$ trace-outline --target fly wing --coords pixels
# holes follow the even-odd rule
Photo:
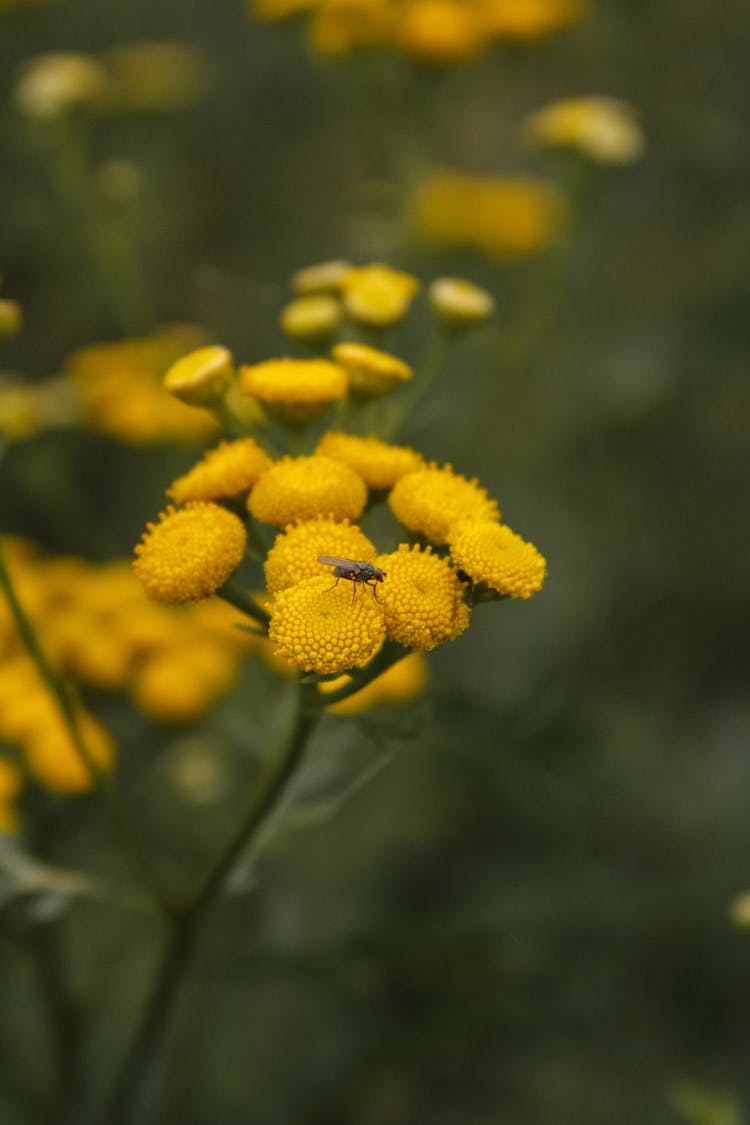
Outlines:
[[[317,557],[317,562],[324,564],[342,568],[346,571],[351,571],[356,570],[356,565],[352,560],[334,556],[321,555]]]

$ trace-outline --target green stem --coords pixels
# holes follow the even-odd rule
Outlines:
[[[392,641],[386,641],[376,656],[363,668],[352,672],[350,680],[335,692],[327,693],[321,696],[325,706],[343,701],[361,690],[406,656],[411,651]]]
[[[39,642],[35,631],[18,598],[0,543],[0,585],[7,600],[20,638],[57,706],[70,736],[72,744],[91,781],[92,787],[103,803],[125,857],[138,880],[147,886],[162,911],[168,914],[170,907],[170,898],[141,843],[133,831],[130,822],[107,776],[92,756],[82,736],[78,716],[72,697],[50,664]]]
[[[266,632],[270,619],[269,614],[242,588],[230,579],[216,591],[217,595],[222,598],[241,612],[258,622]]]
[[[249,845],[279,802],[303,758],[308,740],[323,713],[322,703],[314,686],[300,684],[296,715],[289,735],[265,762],[237,828],[186,904],[175,917],[145,1007],[104,1112],[99,1119],[102,1125],[123,1125],[142,1118],[137,1114],[151,1068],[157,1057],[193,953],[200,926],[237,859]]]
[[[396,436],[408,417],[422,399],[430,385],[439,372],[456,337],[455,332],[448,326],[441,323],[437,327],[431,343],[423,359],[416,369],[412,378],[403,388],[398,397],[388,404],[391,408],[390,414],[381,425],[381,435],[386,440],[391,440]]]

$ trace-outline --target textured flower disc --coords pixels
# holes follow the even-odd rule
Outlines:
[[[330,577],[332,572],[316,561],[319,555],[337,556],[349,559],[373,562],[377,553],[373,545],[357,526],[351,526],[348,521],[341,522],[322,518],[300,522],[286,528],[285,532],[278,535],[266,559],[264,566],[267,590],[274,593],[293,585],[305,578],[325,573]]]
[[[148,525],[142,541],[136,548],[135,572],[150,597],[162,602],[181,603],[193,601],[210,596],[225,582],[238,567],[243,557],[246,543],[246,533],[241,519],[215,503],[194,502],[178,512],[170,507],[160,517],[160,522]]]
[[[308,520],[325,515],[340,522],[346,519],[356,520],[364,510],[367,498],[367,488],[362,478],[351,467],[328,457],[315,455],[309,457],[285,458],[275,464],[261,476],[253,488],[248,501],[249,510],[261,522],[282,528],[299,520]]]
[[[385,327],[402,319],[419,289],[419,282],[412,276],[381,264],[374,264],[349,271],[343,279],[342,286],[344,306],[349,316],[358,321],[377,327]]]
[[[279,655],[302,671],[326,674],[342,672],[365,665],[376,653],[385,638],[385,627],[382,608],[369,589],[352,588],[352,583],[340,583],[331,589],[330,576],[308,578],[276,594],[273,603],[269,637]]]
[[[417,546],[411,549],[402,544],[396,552],[378,557],[375,564],[385,571],[387,576],[379,588],[378,597],[383,607],[388,637],[404,646],[420,650],[429,650],[446,641],[456,638],[468,627],[470,613],[464,601],[461,585],[447,561],[432,553],[430,546],[423,551]]]
[[[449,465],[442,468],[432,465],[404,476],[395,485],[389,496],[389,503],[395,516],[404,526],[438,544],[447,542],[448,528],[457,520],[467,518],[499,521],[500,517],[496,502],[488,497],[486,490],[480,487],[476,479],[470,480],[453,472]]]
[[[259,400],[268,411],[285,421],[303,423],[318,417],[331,403],[344,397],[348,393],[349,381],[347,373],[340,365],[327,360],[276,359],[240,368],[240,386],[243,393]]]
[[[271,460],[259,445],[251,438],[221,443],[214,449],[208,451],[201,460],[187,473],[176,480],[166,492],[177,503],[201,500],[205,501],[231,497],[247,492],[255,483],[261,474],[271,466]]]
[[[455,566],[466,573],[474,583],[483,583],[503,596],[529,598],[542,587],[546,570],[546,561],[537,549],[506,526],[494,522],[463,519],[452,525],[447,539]]]
[[[425,464],[420,453],[408,447],[392,445],[372,437],[363,437],[332,431],[324,434],[315,452],[348,465],[362,477],[369,488],[380,491],[390,489],[404,475],[422,468]]]

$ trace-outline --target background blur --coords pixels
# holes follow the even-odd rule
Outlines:
[[[431,655],[431,689],[410,707],[332,725],[331,752],[363,762],[393,759],[332,818],[280,839],[263,861],[258,886],[228,902],[203,945],[170,1047],[170,1071],[182,1077],[159,1090],[161,1121],[228,1125],[648,1125],[665,1122],[734,1125],[750,1120],[750,934],[730,920],[730,902],[750,885],[750,702],[747,695],[750,174],[750,18],[745,2],[597,0],[587,21],[541,43],[432,73],[393,55],[366,62],[320,59],[306,47],[301,26],[257,23],[238,1],[62,0],[0,12],[0,262],[4,294],[22,302],[25,328],[3,351],[2,366],[33,381],[55,373],[73,348],[178,321],[200,324],[246,363],[287,351],[276,324],[291,270],[330,257],[387,261],[427,279],[445,272],[472,278],[495,293],[498,319],[462,345],[404,437],[431,457],[482,480],[515,530],[536,543],[550,562],[546,586],[531,602],[478,607],[470,632]],[[593,93],[626,98],[638,111],[648,147],[637,165],[586,170],[573,231],[562,249],[512,264],[431,248],[409,234],[403,202],[422,173],[445,166],[483,174],[525,171],[575,178],[571,164],[529,154],[517,137],[522,115],[560,97]],[[136,261],[138,301],[124,310],[108,298],[68,212],[45,141],[19,115],[11,96],[22,64],[41,51],[100,51],[143,39],[188,42],[205,60],[205,86],[192,103],[167,111],[115,115],[92,123],[88,142]],[[126,555],[161,504],[165,483],[194,460],[194,449],[131,449],[89,432],[57,430],[11,446],[3,463],[2,530],[34,536],[47,550],[99,559]],[[173,782],[195,739],[242,759],[242,690],[217,706],[199,731],[166,730],[135,715],[125,700],[98,701],[122,748],[124,775],[152,844],[176,870],[195,861],[223,821],[211,802],[174,801]],[[65,913],[65,940],[79,994],[98,1013],[88,1064],[108,1071],[132,1017],[155,934],[133,921],[123,961],[121,919],[94,902]],[[36,1120],[26,1093],[42,1080],[48,1054],[31,971],[22,951],[3,946],[3,1119],[14,1123]],[[73,867],[106,868],[97,813],[86,801],[45,808],[46,858]],[[419,319],[393,341],[407,360],[419,353]],[[273,690],[253,665],[242,684],[249,699]]]

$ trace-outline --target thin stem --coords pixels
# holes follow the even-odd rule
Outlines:
[[[263,627],[263,631],[266,633],[270,619],[269,615],[247,592],[230,579],[226,582],[216,591],[217,595],[243,613],[256,621]]]
[[[373,659],[363,668],[351,673],[351,678],[345,685],[333,692],[324,694],[322,698],[326,706],[343,701],[361,690],[376,679],[396,663],[408,655],[409,650],[393,641],[387,641]]]
[[[129,819],[107,777],[91,754],[82,736],[78,716],[72,697],[50,664],[39,642],[35,631],[18,598],[0,543],[0,585],[7,600],[20,638],[57,706],[70,736],[72,744],[90,779],[93,788],[105,807],[125,857],[138,881],[146,885],[162,911],[169,912],[170,898],[141,843],[133,831]]]
[[[103,1114],[99,1120],[107,1125],[124,1125],[136,1119],[145,1086],[167,1030],[195,945],[200,925],[239,856],[250,844],[278,803],[302,760],[308,740],[323,712],[315,686],[300,684],[296,715],[290,734],[265,762],[238,826],[186,904],[175,918],[141,1018]]]
[[[436,328],[435,334],[427,351],[409,383],[404,386],[397,399],[388,404],[392,409],[389,417],[384,420],[381,430],[382,437],[389,441],[396,436],[409,415],[416,407],[439,372],[456,337],[456,333],[448,326],[441,323]]]

